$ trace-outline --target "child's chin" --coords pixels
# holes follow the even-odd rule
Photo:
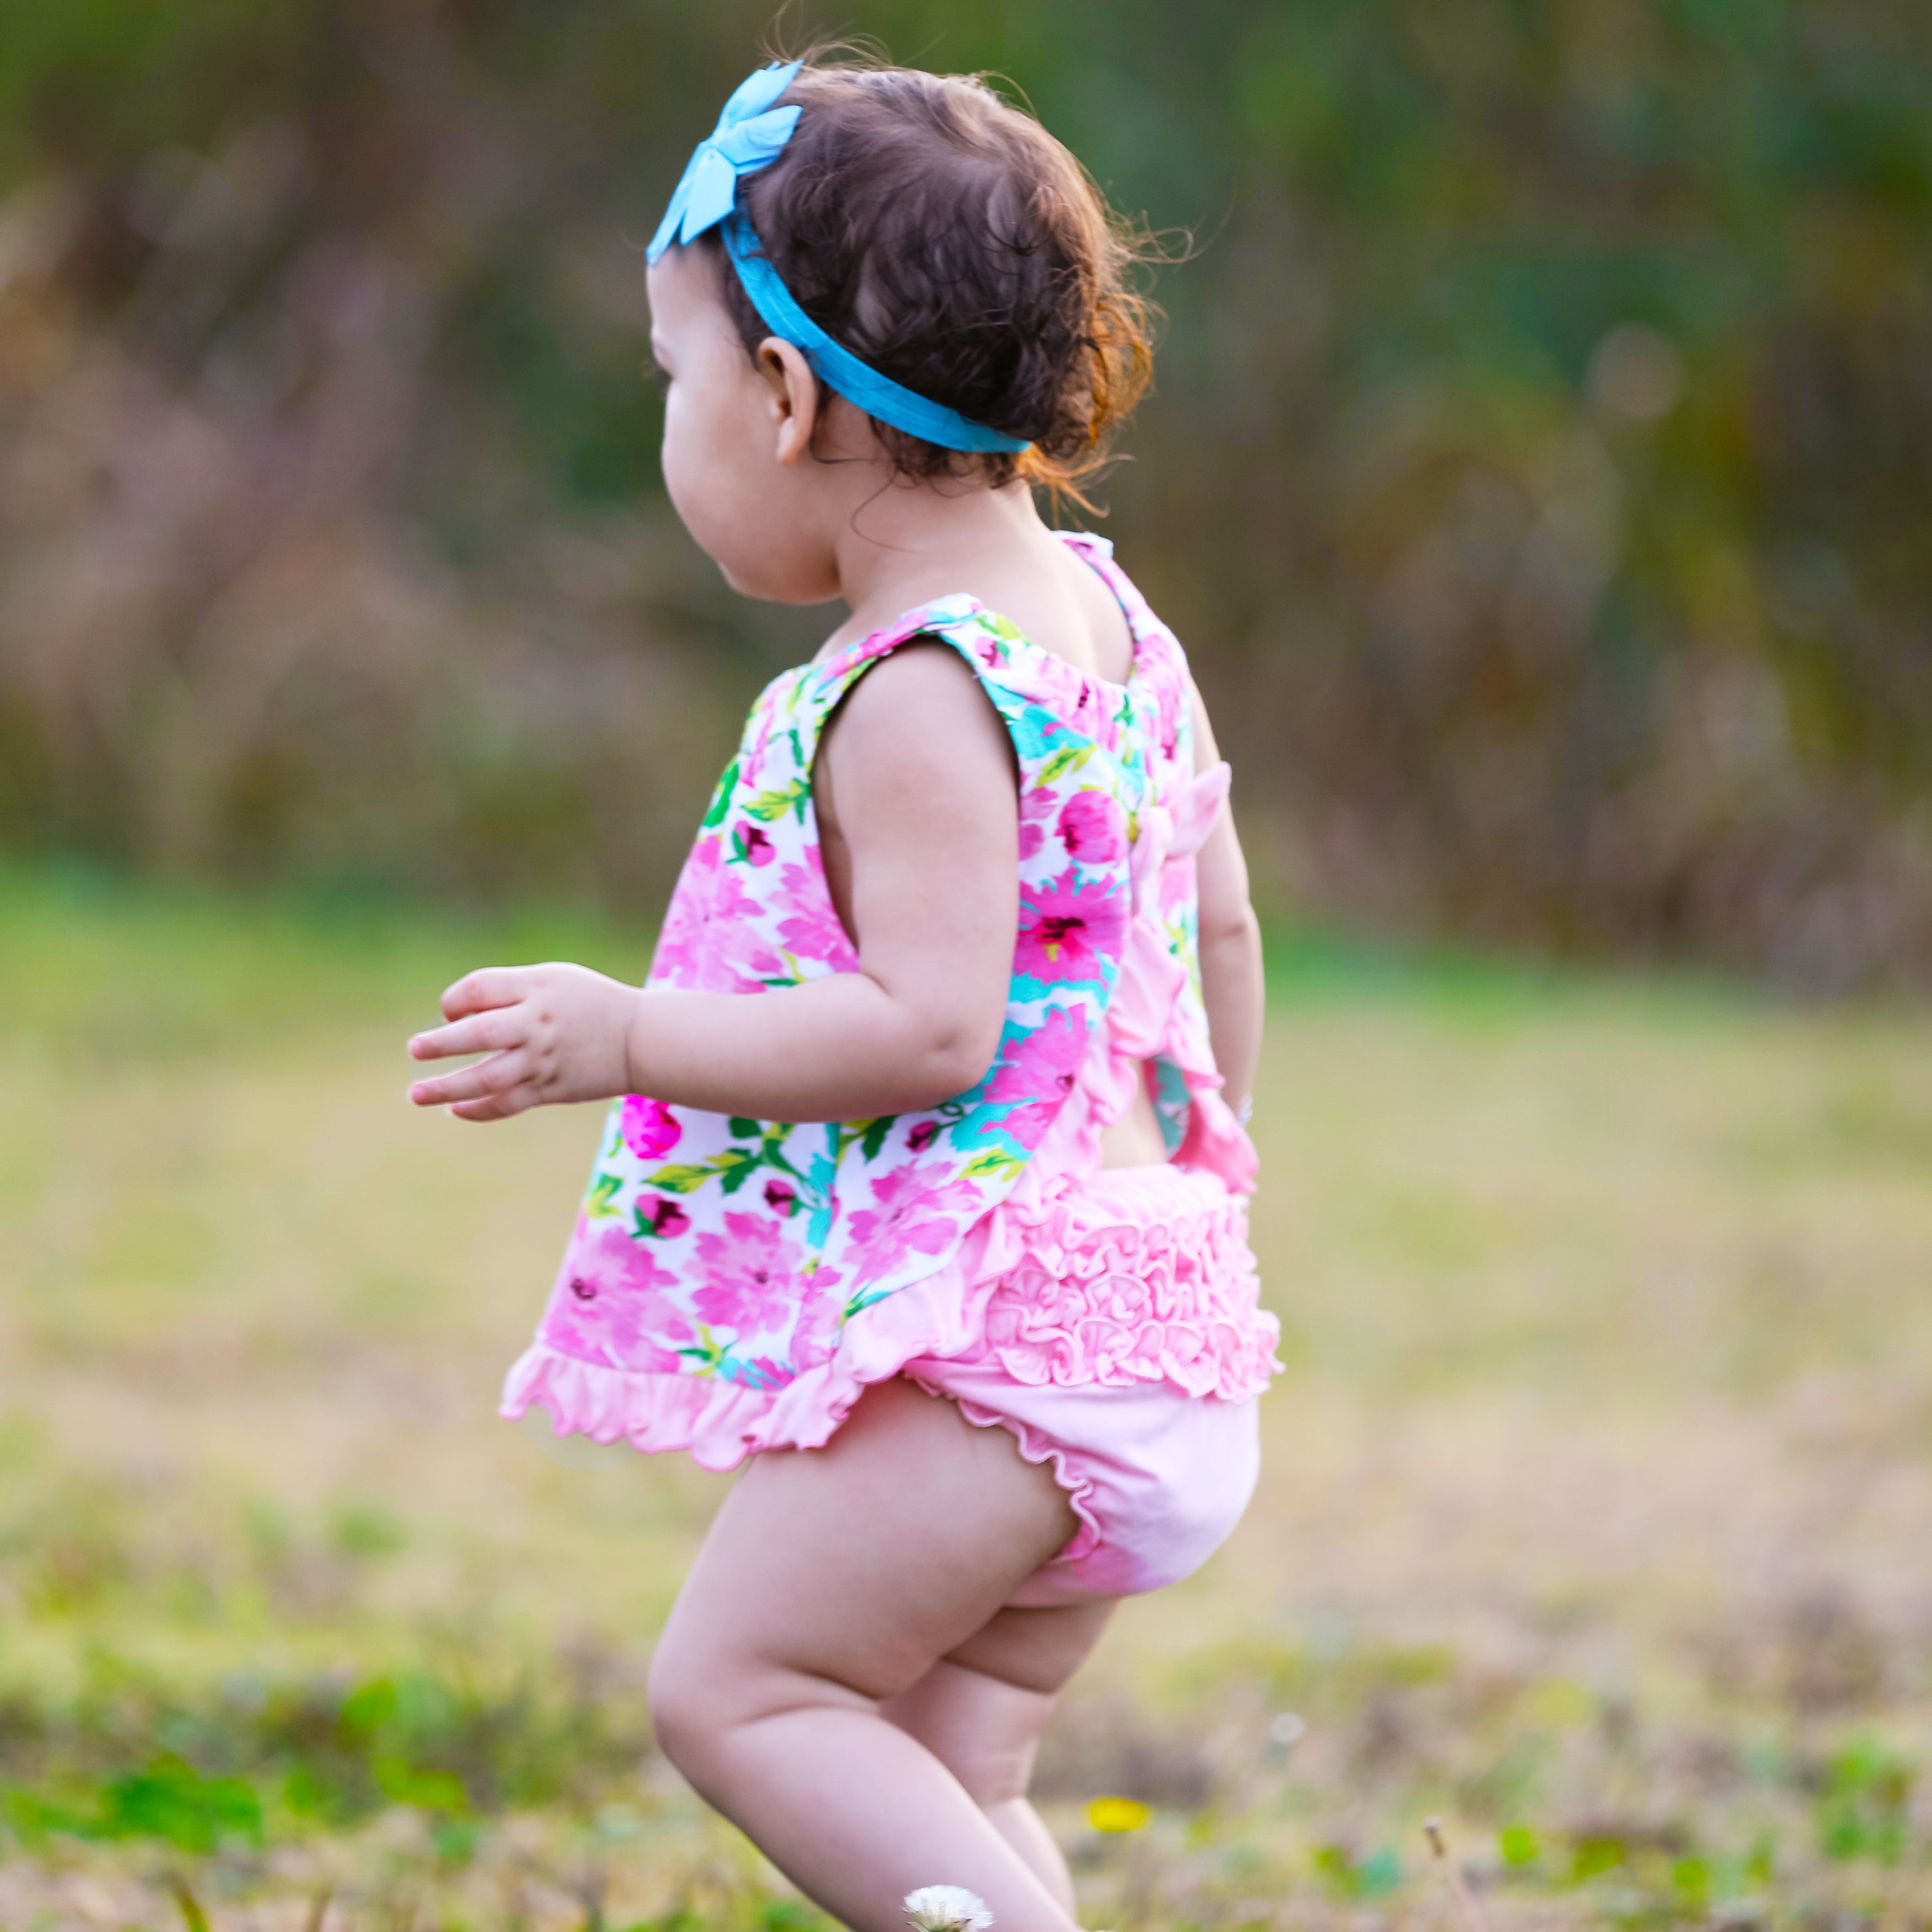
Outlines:
[[[788,578],[770,569],[769,560],[737,564],[714,556],[723,580],[734,592],[751,599],[794,605],[812,605],[832,601],[838,594],[836,588],[826,589],[814,583]]]

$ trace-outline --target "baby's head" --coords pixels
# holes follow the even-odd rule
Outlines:
[[[1108,433],[1130,412],[1150,376],[1149,306],[1126,280],[1139,251],[1074,158],[1040,126],[976,80],[809,58],[793,74],[772,69],[740,91],[715,139],[724,158],[699,152],[652,249],[653,349],[670,380],[663,452],[667,485],[685,523],[736,586],[753,595],[806,602],[831,596],[824,512],[858,483],[947,494],[1042,484],[1074,495],[1105,460]],[[828,489],[827,464],[847,471]]]

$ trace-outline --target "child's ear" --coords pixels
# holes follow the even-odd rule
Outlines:
[[[819,385],[802,353],[794,345],[771,336],[760,344],[758,365],[770,391],[772,419],[777,434],[776,454],[781,464],[792,465],[810,453],[820,406]]]

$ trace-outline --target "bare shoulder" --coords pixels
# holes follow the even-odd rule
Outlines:
[[[1005,818],[1016,811],[1014,756],[1006,728],[974,670],[950,644],[935,639],[914,640],[898,648],[860,677],[830,721],[818,750],[814,787],[820,824],[836,838],[855,830],[856,816],[878,823],[882,814],[910,829],[947,815]]]
[[[952,646],[938,637],[918,637],[902,644],[871,666],[850,689],[840,707],[839,716],[861,717],[910,707],[965,708],[970,705],[990,706],[974,670]]]
[[[861,676],[836,711],[821,742],[820,761],[843,774],[859,765],[916,765],[931,778],[943,782],[950,767],[983,767],[990,751],[1004,763],[1011,758],[1006,730],[974,670],[953,647],[940,639],[919,639],[900,646]]]

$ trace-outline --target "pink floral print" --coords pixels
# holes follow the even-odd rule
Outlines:
[[[772,863],[777,856],[777,848],[769,835],[760,826],[742,824],[734,830],[734,856],[753,866],[761,867]]]
[[[859,1210],[851,1216],[851,1233],[867,1276],[889,1274],[915,1255],[942,1256],[957,1242],[958,1210],[976,1205],[976,1190],[969,1184],[942,1180],[915,1160],[870,1180],[872,1208]]]
[[[595,1232],[580,1221],[578,1236],[566,1258],[539,1338],[564,1352],[623,1370],[676,1372],[680,1364],[674,1344],[692,1339],[692,1332],[676,1303],[664,1292],[676,1286],[677,1277],[615,1227]]]
[[[802,862],[784,866],[775,904],[785,915],[777,928],[787,950],[795,956],[838,972],[857,970],[859,959],[832,903],[818,847],[807,847]]]
[[[657,1160],[670,1152],[681,1136],[682,1129],[675,1114],[663,1102],[645,1096],[630,1096],[622,1100],[620,1129],[625,1145],[640,1160]]]
[[[669,907],[653,957],[652,976],[660,984],[695,987],[701,982],[703,961],[701,950],[711,910],[712,887],[721,860],[722,842],[716,834],[700,835],[688,856]]]
[[[837,1283],[818,1277],[808,1286],[791,1338],[791,1360],[796,1372],[804,1372],[821,1366],[835,1354],[844,1319],[844,1298]]]
[[[1089,866],[1106,867],[1117,864],[1126,856],[1127,848],[1124,815],[1118,801],[1107,792],[1088,788],[1076,792],[1066,803],[1059,814],[1058,834],[1070,857]]]
[[[1048,825],[1062,808],[1059,794],[1049,788],[1038,788],[1024,793],[1019,802],[1018,856],[1023,866],[1039,853],[1047,837]]]
[[[702,1283],[693,1296],[694,1305],[706,1322],[745,1333],[774,1328],[790,1310],[807,1256],[802,1247],[786,1238],[782,1226],[751,1213],[727,1213],[723,1216],[724,1233],[699,1234],[696,1242]]]
[[[1124,688],[1091,681],[967,597],[940,600],[832,658],[781,675],[760,694],[684,867],[658,942],[649,983],[754,997],[860,965],[828,892],[811,798],[813,758],[825,722],[868,667],[914,636],[946,641],[972,666],[1010,732],[1019,766],[1019,916],[1000,1059],[974,1092],[922,1114],[844,1124],[760,1123],[630,1096],[616,1107],[538,1341],[589,1372],[708,1377],[768,1394],[830,1362],[866,1310],[945,1264],[970,1228],[1005,1196],[1064,1104],[1120,968],[1132,902],[1130,832],[1142,807],[1180,770],[1186,758],[1185,660],[1121,578],[1112,578],[1136,630],[1136,670]],[[1101,568],[1106,546],[1070,538]],[[1178,954],[1192,945],[1184,924],[1175,926]]]
[[[690,1225],[688,1215],[676,1199],[664,1196],[646,1196],[639,1200],[634,1211],[639,1234],[667,1239],[683,1232]]]
[[[1007,1132],[1028,1143],[1037,1138],[1072,1090],[1088,1048],[1090,1030],[1065,1010],[1054,1008],[1039,1028],[1009,1040],[983,1096],[988,1102],[1014,1103],[1000,1123]]]
[[[1039,982],[1088,981],[1104,975],[1106,961],[1118,956],[1125,938],[1126,896],[1119,880],[1088,882],[1074,868],[1048,881],[1022,889],[1016,972]]]

